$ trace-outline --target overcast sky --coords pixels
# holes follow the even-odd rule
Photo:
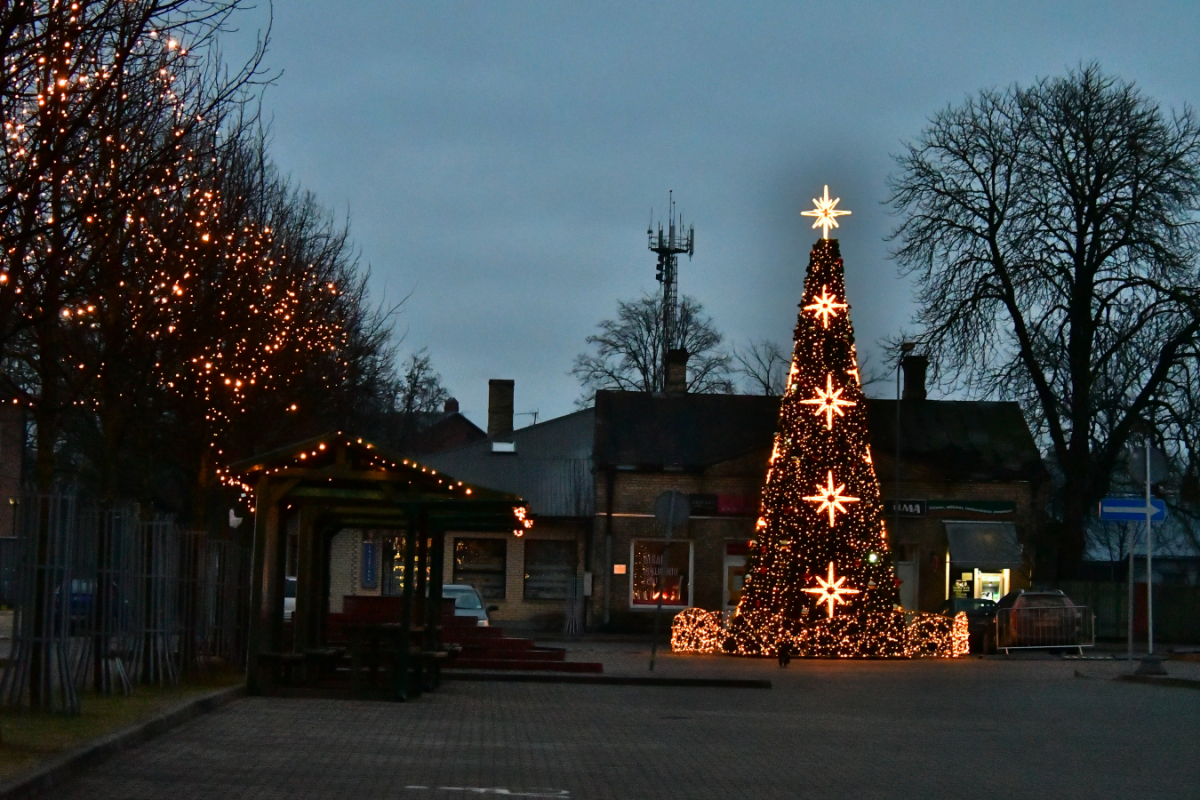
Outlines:
[[[876,342],[903,329],[911,311],[911,286],[898,278],[884,239],[896,222],[883,205],[892,155],[938,110],[984,88],[1030,81],[1094,59],[1170,108],[1200,101],[1200,2],[766,3],[397,2],[393,0],[276,0],[268,65],[283,74],[264,96],[276,163],[340,216],[349,215],[354,239],[372,270],[375,300],[408,298],[396,325],[406,351],[426,346],[465,415],[485,427],[488,378],[515,378],[517,412],[538,410],[542,420],[571,411],[580,389],[568,370],[598,321],[615,314],[616,302],[658,289],[645,234],[651,208],[662,217],[669,189],[696,232],[696,256],[680,264],[680,291],[701,301],[731,345],[766,336],[789,346],[809,249],[818,234],[801,215],[826,183],[852,213],[838,230],[859,349],[881,367]],[[241,19],[242,36],[266,25],[266,5]]]

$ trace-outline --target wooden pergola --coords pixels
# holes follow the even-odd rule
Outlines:
[[[444,538],[447,531],[511,531],[528,527],[521,497],[467,484],[349,434],[338,432],[309,439],[232,465],[221,477],[253,495],[255,517],[248,661],[248,691],[261,693],[259,662],[263,655],[287,652],[301,656],[325,645],[330,589],[331,538],[341,529],[388,530],[404,532],[403,600],[400,624],[406,642],[410,632],[423,638],[426,649],[437,647],[444,565]],[[284,596],[288,526],[296,518],[296,602],[291,643],[284,643]]]

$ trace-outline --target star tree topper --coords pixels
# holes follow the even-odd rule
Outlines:
[[[813,210],[800,212],[804,216],[811,216],[816,218],[812,228],[822,227],[823,231],[822,238],[827,240],[830,227],[835,228],[839,227],[835,217],[850,214],[849,210],[836,210],[836,205],[840,202],[840,198],[830,199],[827,185],[825,185],[823,198],[814,198],[813,203],[817,207]]]

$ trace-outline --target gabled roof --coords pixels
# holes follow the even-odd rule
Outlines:
[[[771,447],[778,420],[780,397],[737,395],[659,394],[601,391],[596,394],[596,466],[642,469],[701,469]],[[965,480],[1035,480],[1046,474],[1039,453],[1017,403],[968,401],[912,400],[901,402],[902,457],[906,462],[921,463],[937,474]],[[885,457],[894,452],[896,437],[895,400],[867,399],[869,435],[873,451]]]
[[[592,449],[595,412],[589,408],[517,430],[505,435],[425,456],[423,462],[478,484],[518,494],[527,500],[533,514],[548,517],[585,517],[593,514]],[[497,442],[513,445],[513,452],[495,452],[492,445]]]
[[[631,392],[597,391],[595,404],[596,418],[595,458],[597,466],[618,466],[648,469],[667,467],[701,468],[745,454],[753,450],[771,447],[779,410],[779,398],[762,396],[702,394],[654,394]]]
[[[325,513],[350,527],[386,526],[411,519],[414,513],[428,513],[442,522],[485,529],[502,529],[513,526],[515,509],[526,505],[521,496],[464,482],[425,464],[397,455],[364,439],[336,431],[237,462],[219,474],[224,482],[255,494],[258,502],[268,493],[273,501],[288,498],[321,506]]]

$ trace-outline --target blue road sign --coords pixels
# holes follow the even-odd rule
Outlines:
[[[1106,521],[1144,521],[1146,517],[1146,507],[1144,498],[1122,498],[1108,497],[1100,501],[1099,508],[1100,519]],[[1166,506],[1163,500],[1151,497],[1151,521],[1163,521],[1166,516]]]

